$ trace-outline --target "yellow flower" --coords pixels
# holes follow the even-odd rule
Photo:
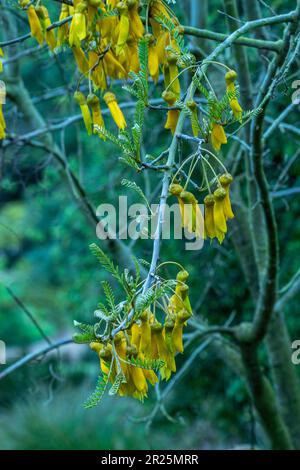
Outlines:
[[[226,144],[227,143],[227,139],[223,126],[214,122],[212,125],[211,136],[211,140],[213,148],[217,151],[219,151],[221,147],[222,144]]]
[[[171,194],[177,197],[178,202],[180,210],[182,222],[182,227],[184,227],[184,203],[180,196],[183,190],[183,187],[179,184],[174,183],[170,185],[169,190],[170,194]]]
[[[214,196],[210,194],[206,196],[204,200],[205,210],[205,237],[208,237],[212,239],[216,237],[216,232],[214,220],[214,207],[215,203]]]
[[[176,367],[174,357],[172,353],[168,349],[164,339],[163,332],[163,326],[158,322],[151,325],[151,330],[152,336],[151,334],[152,348],[152,359],[159,359],[164,361],[164,365],[160,370],[162,379],[168,380],[170,377],[172,372],[176,372]]]
[[[4,118],[2,108],[2,104],[0,99],[0,140],[4,139],[6,135],[5,131],[6,127],[6,124]]]
[[[235,118],[241,122],[242,122],[242,115],[243,111],[241,106],[240,105],[238,100],[234,95],[235,93],[235,83],[234,83],[237,78],[237,73],[233,70],[231,70],[226,73],[225,78],[227,89],[227,93],[232,96],[233,95],[230,99],[230,106],[234,115]]]
[[[153,35],[149,34],[145,36],[148,40],[148,46],[149,44],[148,53],[148,66],[150,75],[154,81],[156,83],[159,77],[159,61],[157,51],[155,44],[155,40]]]
[[[86,99],[82,92],[78,91],[77,90],[74,94],[74,98],[79,105],[80,107],[85,126],[88,133],[90,136],[92,133],[92,121],[89,109],[87,103]]]
[[[73,46],[72,49],[77,65],[78,68],[81,73],[85,75],[88,73],[89,69],[89,64],[82,48]]]
[[[230,199],[230,186],[233,180],[232,174],[226,173],[219,178],[219,181],[222,186],[225,190],[226,191],[226,195],[224,201],[224,212],[226,219],[230,219],[234,218],[234,214],[232,210]]]
[[[43,6],[39,6],[41,7],[36,7],[36,11],[38,16],[39,17],[46,43],[47,43],[51,50],[54,50],[56,46],[56,40],[54,32],[54,29],[47,30],[51,26],[51,22],[47,8]]]
[[[214,199],[215,201],[213,214],[216,234],[216,236],[218,239],[219,243],[222,243],[224,239],[227,232],[227,228],[226,219],[224,211],[224,203],[226,196],[226,190],[220,186],[214,193]]]
[[[99,130],[94,127],[97,126],[100,128],[104,128],[105,126],[101,111],[99,98],[94,94],[92,93],[88,95],[87,99],[87,103],[90,108],[91,108],[92,112],[93,128],[93,132],[98,134],[100,138],[103,138],[103,136]]]
[[[126,43],[129,36],[130,25],[128,9],[127,5],[123,2],[119,2],[117,6],[118,11],[120,16],[120,19],[118,27],[118,38],[116,48],[116,54],[119,55],[124,47]]]
[[[141,324],[140,328],[141,334],[139,351],[142,355],[143,357],[147,357],[147,358],[151,356],[151,328],[150,324],[149,311],[144,311],[141,317]]]
[[[105,73],[102,60],[100,59],[98,54],[94,51],[89,51],[88,69],[91,71],[91,78],[95,85],[103,90],[107,88],[106,76]]]
[[[27,14],[30,28],[31,32],[31,36],[35,38],[41,46],[44,42],[44,37],[41,24],[39,19],[35,8],[32,4],[28,6],[30,2],[30,0],[22,0],[20,3],[21,7],[25,9]]]
[[[179,118],[180,112],[178,109],[173,109],[168,111],[166,124],[165,125],[165,129],[167,129],[171,130],[172,134],[174,134],[176,130],[177,124]],[[171,91],[164,91],[162,95],[163,99],[166,101],[169,106],[173,106],[175,103],[177,99],[175,94]]]
[[[174,346],[174,350],[177,352],[183,353],[184,350],[183,345],[183,341],[182,336],[183,332],[183,328],[186,323],[186,322],[190,317],[189,313],[184,310],[183,310],[178,313],[178,314],[175,321],[174,327],[172,333],[172,341]]]
[[[116,96],[111,92],[107,92],[104,96],[104,99],[110,111],[113,118],[119,129],[124,130],[127,125],[123,114],[116,100]]]
[[[197,104],[193,101],[189,101],[187,104],[187,106],[191,112],[191,123],[193,135],[196,137],[198,137],[200,130],[200,126],[198,118],[198,111]]]
[[[204,222],[202,214],[197,200],[195,196],[190,192],[186,191],[182,191],[180,197],[184,204],[184,225],[190,233],[195,233],[195,237],[203,238],[203,234]]]
[[[69,27],[68,23],[64,23],[63,25],[59,26],[57,34],[57,46],[62,46],[68,36],[69,31]],[[69,16],[69,6],[63,3],[61,7],[61,12],[59,17],[59,21],[63,20]]]
[[[87,5],[86,1],[80,1],[75,7],[73,16],[70,28],[69,37],[69,42],[70,46],[76,45],[76,47],[80,47],[81,41],[85,39],[87,35],[86,19]]]
[[[170,90],[175,94],[177,99],[181,98],[180,97],[180,84],[178,76],[179,73],[177,65],[177,55],[174,53],[170,52],[168,55],[167,59],[169,70]]]
[[[138,0],[129,0],[127,1],[130,24],[130,28],[132,36],[139,39],[143,37],[144,33],[144,27],[141,19],[139,13],[139,9],[140,5]]]
[[[115,57],[111,51],[107,51],[105,55],[103,60],[107,71],[107,74],[113,78],[125,78],[127,77],[127,73],[123,66],[122,65]]]

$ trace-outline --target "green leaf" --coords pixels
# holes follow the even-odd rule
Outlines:
[[[98,378],[97,384],[95,390],[86,401],[84,405],[84,408],[89,409],[87,408],[91,408],[95,406],[100,402],[103,397],[104,393],[105,393],[108,381],[108,378],[106,374],[102,373]]]

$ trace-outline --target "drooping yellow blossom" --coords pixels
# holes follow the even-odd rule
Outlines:
[[[58,27],[57,36],[57,46],[59,47],[63,45],[67,38],[69,33],[69,26],[67,22],[62,25]],[[60,15],[59,17],[59,21],[63,21],[65,19],[69,16],[69,6],[63,3],[62,3]]]
[[[227,173],[224,173],[219,179],[219,181],[222,186],[225,190],[226,191],[226,195],[224,201],[224,212],[226,219],[230,219],[234,218],[234,214],[232,210],[230,199],[230,186],[233,181],[233,178],[231,174]]]
[[[152,28],[154,36],[157,38],[159,37],[162,31],[162,28],[160,24],[157,20],[161,17],[173,22],[174,24],[178,24],[178,22],[176,18],[170,16],[170,15],[166,8],[161,1],[162,0],[152,0],[150,3],[149,13],[150,21]]]
[[[187,104],[187,106],[191,112],[191,122],[192,130],[194,137],[198,137],[200,130],[200,126],[198,116],[198,110],[197,105],[195,101],[188,101]]]
[[[88,55],[88,68],[91,74],[90,76],[96,87],[101,88],[99,89],[104,90],[107,88],[107,84],[106,75],[104,69],[103,62],[100,57],[95,51],[91,50]]]
[[[178,59],[176,54],[172,52],[171,51],[168,55],[167,60],[169,71],[170,89],[175,95],[178,100],[180,97],[180,82],[178,77],[179,71],[178,72],[177,61]]]
[[[235,92],[235,81],[237,78],[237,73],[233,70],[231,70],[226,73],[225,78],[227,90],[228,94],[233,96],[230,97],[230,106],[234,115],[235,118],[241,122],[242,122],[242,116],[243,112],[242,108],[239,103],[238,99],[234,96]]]
[[[163,334],[163,326],[158,322],[151,325],[151,336],[152,358],[155,359],[159,359],[164,361],[164,366],[160,370],[162,379],[168,380],[170,377],[172,372],[176,372],[176,367],[175,363],[174,356],[168,349]]]
[[[213,214],[214,216],[214,220],[216,235],[218,239],[219,243],[222,243],[224,239],[227,232],[227,226],[226,219],[224,211],[224,204],[226,196],[226,190],[220,186],[214,193],[214,199],[215,201]]]
[[[215,122],[214,121],[212,125],[211,136],[211,140],[213,148],[217,151],[219,151],[221,147],[222,144],[226,144],[227,143],[227,139],[223,126]]]
[[[183,332],[183,328],[185,324],[190,317],[190,315],[186,310],[182,310],[177,314],[174,326],[172,333],[172,339],[175,351],[180,352],[178,353],[183,353],[184,350],[183,345],[183,337],[182,339]]]
[[[70,27],[69,38],[69,42],[70,46],[76,45],[76,47],[80,47],[81,41],[85,39],[87,35],[86,15],[87,9],[87,3],[82,0],[75,6],[74,13]]]
[[[88,73],[89,69],[89,64],[83,50],[79,47],[73,46],[72,49],[77,65],[78,68],[81,73],[85,75]]]
[[[116,54],[119,55],[123,49],[127,41],[129,36],[130,24],[128,9],[127,4],[123,1],[122,1],[117,4],[117,9],[119,13],[120,17],[120,19],[118,27],[118,38],[116,48]]]
[[[174,134],[176,130],[177,124],[179,117],[180,113],[179,109],[172,109],[168,111],[166,124],[165,125],[165,129],[167,129],[171,130],[172,134]],[[162,95],[163,98],[170,107],[174,106],[174,105],[177,100],[176,95],[171,91],[164,91]]]
[[[116,97],[113,92],[108,92],[104,94],[104,99],[108,107],[113,118],[119,129],[124,130],[127,125],[123,114],[117,102]]]
[[[205,238],[209,238],[212,239],[216,237],[216,232],[214,220],[214,210],[215,200],[213,195],[209,194],[204,198],[205,212],[204,224],[205,230]]]
[[[181,217],[182,223],[182,227],[184,227],[184,203],[180,196],[183,190],[183,188],[180,184],[174,183],[170,185],[169,190],[170,194],[171,194],[177,197],[178,202],[180,210]]]
[[[141,317],[141,322],[140,331],[141,333],[139,350],[141,354],[145,357],[151,357],[151,328],[150,324],[149,311],[144,311]]]
[[[103,138],[103,136],[95,126],[97,126],[100,128],[104,128],[105,126],[101,111],[99,98],[94,94],[90,93],[87,98],[87,103],[90,108],[91,108],[92,112],[93,132],[98,134],[100,138]]]
[[[25,9],[27,14],[30,28],[31,32],[31,36],[35,38],[41,46],[44,42],[44,37],[42,27],[38,16],[35,8],[32,4],[30,5],[29,6],[30,0],[21,0],[20,3],[21,7]]]
[[[153,35],[149,34],[145,36],[148,40],[148,66],[150,75],[154,81],[156,83],[159,77],[159,60],[156,47],[155,44],[155,39]]]
[[[186,191],[182,191],[179,198],[183,201],[184,205],[184,225],[190,233],[194,233],[196,237],[203,238],[204,220],[197,200],[195,196],[190,192]]]
[[[1,98],[1,94],[0,96],[0,140],[4,139],[6,135],[5,131],[6,127],[6,125],[3,114],[2,107]],[[1,93],[1,89],[0,92]]]
[[[127,0],[128,9],[130,24],[130,31],[132,36],[138,39],[142,38],[144,34],[144,26],[140,17],[139,12],[140,4],[139,0]]]
[[[35,8],[40,21],[42,28],[44,37],[46,42],[51,50],[54,50],[56,46],[56,38],[54,33],[54,29],[47,29],[52,26],[50,25],[52,24],[50,19],[48,9],[44,6],[40,6]]]
[[[117,59],[113,54],[111,51],[107,51],[103,59],[105,67],[106,72],[107,70],[107,75],[108,75],[114,78],[126,78],[128,74],[123,66]]]
[[[82,92],[78,91],[77,90],[74,94],[74,98],[80,107],[85,126],[88,133],[90,136],[92,133],[92,120],[87,102],[86,98],[85,97]]]

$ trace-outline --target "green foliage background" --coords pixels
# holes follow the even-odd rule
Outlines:
[[[151,391],[149,400],[143,405],[128,399],[108,398],[96,409],[84,410],[82,404],[96,382],[98,363],[96,356],[84,346],[76,346],[76,352],[66,349],[43,360],[29,364],[0,383],[0,448],[43,449],[228,448],[250,442],[254,424],[249,400],[243,382],[222,364],[222,350],[207,348],[166,401],[166,408],[173,421],[159,413],[150,427],[134,420],[150,413],[155,403],[155,393]],[[0,144],[1,167],[0,222],[0,337],[8,345],[9,363],[26,353],[33,344],[43,344],[40,334],[6,290],[8,284],[38,320],[47,335],[52,338],[71,336],[73,319],[89,322],[100,298],[100,282],[106,278],[87,248],[89,244],[97,241],[95,231],[70,193],[67,180],[51,156],[30,147],[20,146],[2,152]],[[196,313],[212,324],[223,324],[234,310],[238,321],[251,313],[252,303],[234,247],[229,238],[222,247],[207,244],[198,252],[184,252],[183,242],[176,241],[164,242],[162,254],[164,260],[177,258],[190,272],[190,289],[194,306],[203,298]],[[121,187],[122,178],[132,178],[132,170],[118,162],[118,150],[108,142],[104,143],[96,137],[88,138],[81,122],[67,128],[63,136],[68,162],[80,179],[95,207],[104,202],[116,203],[118,196],[125,191],[133,202],[137,202],[137,195]],[[31,58],[23,58],[21,64],[22,76],[40,111],[49,124],[79,112],[72,99],[76,78],[70,52],[63,52],[53,59],[46,49]],[[284,199],[278,198],[275,203],[280,238],[282,285],[297,271],[300,246],[300,222],[299,195]],[[279,131],[273,135],[266,159],[271,187],[286,161],[295,151],[296,141]],[[164,115],[157,111],[148,111],[144,147],[147,153],[157,155],[168,146],[169,134],[163,130]],[[214,0],[210,2],[208,25],[212,31],[226,32],[226,21],[216,10],[222,9],[222,1]],[[292,90],[289,82],[278,87],[276,99],[271,107],[273,118],[290,104]],[[300,323],[296,299],[289,307],[287,314],[292,339],[300,338]],[[156,189],[157,175],[144,174],[136,176],[136,182],[151,193]],[[291,168],[286,186],[299,186],[300,161],[298,159]],[[136,255],[148,259],[151,252],[151,243],[142,241],[135,244]],[[294,1],[268,1],[278,13],[292,10]],[[66,86],[68,92],[43,102],[38,99],[48,91]],[[17,118],[15,108],[8,102],[5,111],[9,129]],[[177,11],[183,23],[188,24],[186,2],[178,0]],[[257,54],[252,50],[248,50],[253,78],[257,73]],[[296,126],[299,122],[299,107],[286,121]],[[178,360],[178,370],[193,349],[194,342]],[[21,134],[30,130],[19,117],[17,131]],[[126,101],[132,99],[116,85],[116,92]],[[27,33],[27,25],[20,21],[19,34]],[[221,87],[222,77],[217,73],[213,80]],[[159,97],[159,92],[151,85],[151,97]],[[226,59],[230,66],[231,55],[229,50]],[[212,285],[206,294],[206,287],[209,279]],[[55,137],[59,143],[62,136],[57,132]],[[130,120],[131,110],[125,116]],[[34,45],[29,40],[25,46]],[[271,13],[263,9],[265,16]]]

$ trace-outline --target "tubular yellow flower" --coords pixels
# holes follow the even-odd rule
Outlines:
[[[165,129],[167,129],[171,130],[172,134],[174,134],[176,130],[178,119],[179,119],[180,111],[176,109],[173,109],[168,111],[166,124],[165,125]],[[171,91],[164,91],[162,95],[163,98],[169,106],[173,106],[175,103],[177,99],[175,94]]]
[[[235,83],[234,83],[237,78],[237,73],[233,70],[231,70],[226,73],[225,78],[228,93],[234,95],[235,91]],[[234,115],[235,118],[241,122],[242,122],[242,115],[243,111],[241,107],[237,98],[233,96],[230,100],[230,106]]]
[[[140,326],[136,323],[134,323],[131,327],[131,343],[137,350],[137,352],[140,348],[141,332]]]
[[[89,69],[89,64],[83,50],[79,47],[77,47],[73,46],[72,49],[77,65],[78,68],[81,73],[85,75],[88,73]]]
[[[148,66],[150,75],[154,81],[156,83],[159,77],[159,61],[157,53],[157,49],[156,49],[154,36],[150,34],[149,34],[145,36],[148,40],[148,46],[149,44],[148,53]]]
[[[120,16],[120,19],[118,27],[118,38],[116,48],[116,54],[119,55],[124,47],[126,43],[129,36],[130,25],[128,9],[127,5],[123,2],[119,2],[117,6],[118,11]]]
[[[74,98],[80,107],[84,122],[87,131],[90,136],[92,133],[92,121],[89,109],[87,103],[86,99],[82,92],[78,91],[77,90],[74,94]]]
[[[174,326],[172,333],[172,339],[175,351],[181,353],[184,351],[182,338],[183,330],[184,325],[189,318],[190,316],[185,310],[179,312],[176,318]]]
[[[151,325],[152,341],[152,357],[155,359],[161,359],[165,364],[160,370],[162,378],[168,380],[170,377],[172,372],[176,371],[176,367],[173,355],[169,352],[164,339],[163,334],[163,326],[158,322]]]
[[[122,65],[109,50],[107,52],[104,57],[103,61],[107,70],[107,74],[111,76],[113,78],[125,78],[127,77],[127,73],[123,66]]]
[[[205,208],[205,237],[208,237],[212,239],[216,237],[216,232],[214,220],[214,207],[215,203],[214,196],[212,195],[207,195],[204,200]]]
[[[183,187],[179,184],[174,183],[170,185],[169,190],[170,194],[171,194],[177,197],[178,202],[180,210],[182,222],[182,227],[184,227],[184,203],[180,196],[183,190]]]
[[[74,13],[71,24],[70,28],[69,37],[69,42],[70,46],[76,45],[74,46],[80,47],[81,41],[85,39],[87,35],[86,19],[87,5],[86,1],[81,1],[75,6]]]
[[[222,243],[224,239],[227,232],[227,228],[226,219],[224,212],[224,203],[226,196],[226,190],[220,186],[214,193],[214,198],[215,202],[213,216],[214,214],[214,221],[216,233],[216,237],[217,237],[220,244]]]
[[[217,151],[219,151],[221,147],[222,144],[226,144],[227,143],[227,139],[223,126],[214,122],[212,125],[211,136],[211,140],[213,148]]]
[[[140,4],[139,0],[129,0],[127,1],[130,24],[130,31],[133,37],[137,38],[139,39],[143,37],[144,33],[144,27],[141,19],[139,13]]]
[[[44,44],[44,37],[41,24],[36,11],[35,7],[32,5],[27,6],[30,2],[30,0],[22,0],[20,3],[21,7],[25,9],[26,7],[26,11],[28,18],[29,24],[31,32],[31,36],[35,38],[40,45]]]
[[[140,344],[140,348],[139,350],[141,354],[147,358],[151,356],[151,329],[149,316],[149,312],[146,311],[142,313],[141,320],[141,324],[140,328],[141,332]]]
[[[180,82],[178,76],[179,73],[177,65],[177,55],[172,52],[168,54],[167,60],[169,68],[170,85],[171,91],[175,94],[177,99],[181,98],[180,97]]]
[[[6,127],[6,124],[4,118],[2,108],[2,104],[0,100],[0,140],[4,139],[6,135],[5,131]]]
[[[93,132],[98,134],[100,138],[104,138],[100,131],[96,129],[95,126],[97,126],[100,128],[104,128],[105,126],[101,111],[99,98],[94,94],[92,93],[88,95],[87,99],[87,103],[90,108],[91,108],[92,112],[93,128]]]
[[[219,179],[219,181],[222,186],[225,190],[226,191],[226,195],[224,201],[224,212],[226,219],[230,219],[234,218],[234,214],[232,210],[230,199],[230,186],[233,181],[233,178],[231,174],[227,173],[224,173]]]
[[[203,239],[204,220],[197,200],[195,196],[191,193],[187,191],[183,191],[180,195],[180,197],[184,204],[184,225],[190,233],[195,233],[196,236]]]
[[[107,88],[106,77],[104,70],[103,64],[102,60],[99,60],[99,58],[98,54],[94,51],[89,51],[88,66],[89,70],[92,70],[91,77],[91,79],[96,86],[97,87],[103,90]]]
[[[200,126],[198,116],[198,111],[197,104],[194,102],[196,101],[189,101],[187,104],[187,106],[190,110],[192,115],[191,116],[191,123],[193,135],[196,137],[198,137],[200,130]]]
[[[69,31],[69,27],[68,23],[66,23],[60,26],[59,27],[57,33],[57,46],[61,47],[66,40],[68,36]],[[61,12],[59,17],[59,21],[63,20],[69,16],[69,6],[63,3],[61,7]]]
[[[118,128],[124,130],[127,125],[123,114],[116,100],[116,96],[111,92],[107,92],[104,96],[104,99],[107,105],[116,124],[117,124]]]
[[[56,40],[55,36],[54,31],[53,29],[49,30],[48,29],[51,25],[52,24],[49,16],[49,13],[46,7],[42,6],[38,7],[36,7],[36,11],[38,16],[39,17],[46,43],[47,43],[51,50],[54,50],[56,46]]]
[[[130,37],[127,42],[128,51],[128,55],[127,56],[129,60],[128,67],[128,71],[132,71],[136,73],[138,73],[140,69],[140,65],[139,60],[137,45],[136,41]]]

